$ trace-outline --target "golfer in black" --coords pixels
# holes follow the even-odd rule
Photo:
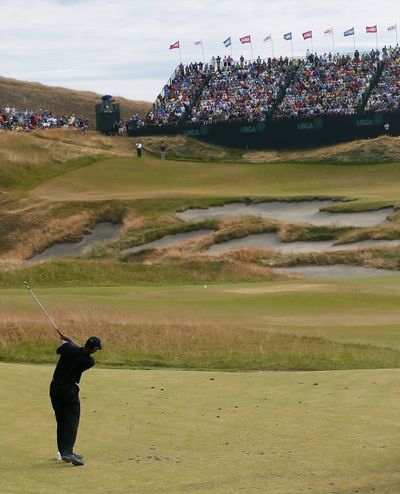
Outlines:
[[[53,379],[50,386],[50,397],[55,414],[57,423],[57,445],[63,461],[71,463],[76,466],[84,465],[84,461],[82,455],[74,453],[73,449],[76,439],[80,416],[80,411],[79,388],[77,384],[80,380],[82,373],[93,366],[95,362],[91,355],[102,348],[100,339],[95,336],[90,337],[86,342],[84,347],[80,347],[67,337],[60,335],[62,343],[57,349],[57,353],[60,357],[53,375]]]

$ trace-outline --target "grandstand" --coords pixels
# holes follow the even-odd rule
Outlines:
[[[271,58],[264,60],[231,62],[221,65],[197,63],[178,67],[154,103],[152,111],[142,121],[137,115],[128,120],[128,135],[183,134],[226,145],[245,147],[270,147],[326,144],[361,138],[374,137],[383,133],[383,125],[388,122],[393,133],[400,134],[400,47],[361,53],[357,51],[352,55],[310,54],[303,59]]]

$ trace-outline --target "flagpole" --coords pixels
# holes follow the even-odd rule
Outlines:
[[[270,41],[271,41],[272,58],[274,58],[274,49],[272,37],[271,37]]]
[[[253,61],[253,55],[252,46],[252,42],[250,41],[251,56],[251,61]]]
[[[376,48],[378,51],[378,31],[376,28]]]
[[[332,54],[334,57],[335,53],[335,47],[334,36],[333,27],[332,30],[332,40],[333,52]]]
[[[291,44],[292,56],[292,60],[294,58],[293,43],[292,36],[291,39]]]
[[[179,50],[180,64],[182,64],[181,54],[180,43],[179,44]]]
[[[205,63],[204,52],[203,39],[201,39],[201,44],[202,54],[203,64]]]
[[[311,43],[311,52],[314,53],[313,42],[312,36],[310,39]]]

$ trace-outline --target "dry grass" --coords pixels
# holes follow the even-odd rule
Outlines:
[[[85,156],[101,155],[108,156],[131,156],[133,152],[133,142],[126,138],[111,138],[91,131],[83,135],[79,130],[69,129],[53,129],[46,131],[36,131],[32,134],[8,133],[0,133],[0,158],[3,165],[11,165],[17,169],[21,170],[27,167],[42,168],[55,161],[64,162],[76,159]]]
[[[381,136],[373,139],[361,140],[316,148],[293,150],[273,150],[249,151],[242,149],[232,149],[181,136],[147,136],[143,138],[145,149],[158,155],[160,146],[163,141],[167,144],[169,158],[193,160],[230,161],[242,161],[250,163],[275,163],[300,162],[304,163],[315,162],[354,163],[372,163],[396,161],[400,161],[400,140],[396,137]]]
[[[239,160],[243,152],[208,143],[195,139],[186,137],[182,135],[176,136],[143,136],[141,139],[143,143],[145,150],[158,155],[160,151],[160,145],[164,142],[167,146],[167,157],[174,159],[209,161],[234,161]]]
[[[116,223],[122,221],[124,210],[123,206],[106,203],[83,205],[74,208],[70,208],[62,203],[53,204],[50,208],[39,201],[35,203],[30,202],[26,208],[11,208],[0,217],[0,226],[4,232],[3,237],[0,241],[0,249],[4,251],[1,260],[6,263],[28,259],[35,253],[40,252],[55,243],[62,242],[77,242],[82,238],[84,231],[100,221],[110,221]],[[21,206],[20,201],[16,205]]]
[[[101,357],[102,365],[123,366],[147,366],[247,370],[307,370],[384,367],[396,367],[400,365],[400,352],[393,350],[362,345],[338,343],[321,338],[298,336],[294,334],[281,334],[264,328],[242,327],[238,328],[231,324],[201,323],[194,321],[174,321],[170,319],[164,323],[153,324],[145,321],[126,324],[116,323],[115,319],[107,322],[89,318],[64,320],[63,330],[81,345],[87,339],[89,326],[92,334],[100,336],[104,345]],[[17,361],[49,362],[53,360],[54,338],[47,324],[20,319],[17,324],[10,315],[8,322],[6,316],[0,326],[0,360]]]
[[[99,103],[101,95],[92,92],[72,90],[58,87],[52,87],[37,83],[20,81],[4,77],[0,77],[0,109],[8,104],[22,110],[27,109],[37,111],[41,109],[46,109],[53,112],[58,115],[66,114],[69,115],[74,114],[77,116],[87,118],[93,123],[95,122],[95,105]],[[137,113],[143,116],[151,109],[151,102],[135,101],[120,97],[115,97],[121,106],[122,118],[126,119],[133,114]]]
[[[381,136],[376,138],[343,143],[324,147],[290,151],[286,150],[257,151],[253,151],[243,154],[243,160],[254,163],[273,162],[335,162],[342,163],[396,161],[400,161],[400,140],[395,137]]]

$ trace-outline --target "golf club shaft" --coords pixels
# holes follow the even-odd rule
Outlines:
[[[46,315],[49,320],[59,335],[59,336],[63,336],[62,335],[59,329],[54,321],[47,311],[33,292],[32,290],[26,281],[24,281],[24,283],[31,294]]]

